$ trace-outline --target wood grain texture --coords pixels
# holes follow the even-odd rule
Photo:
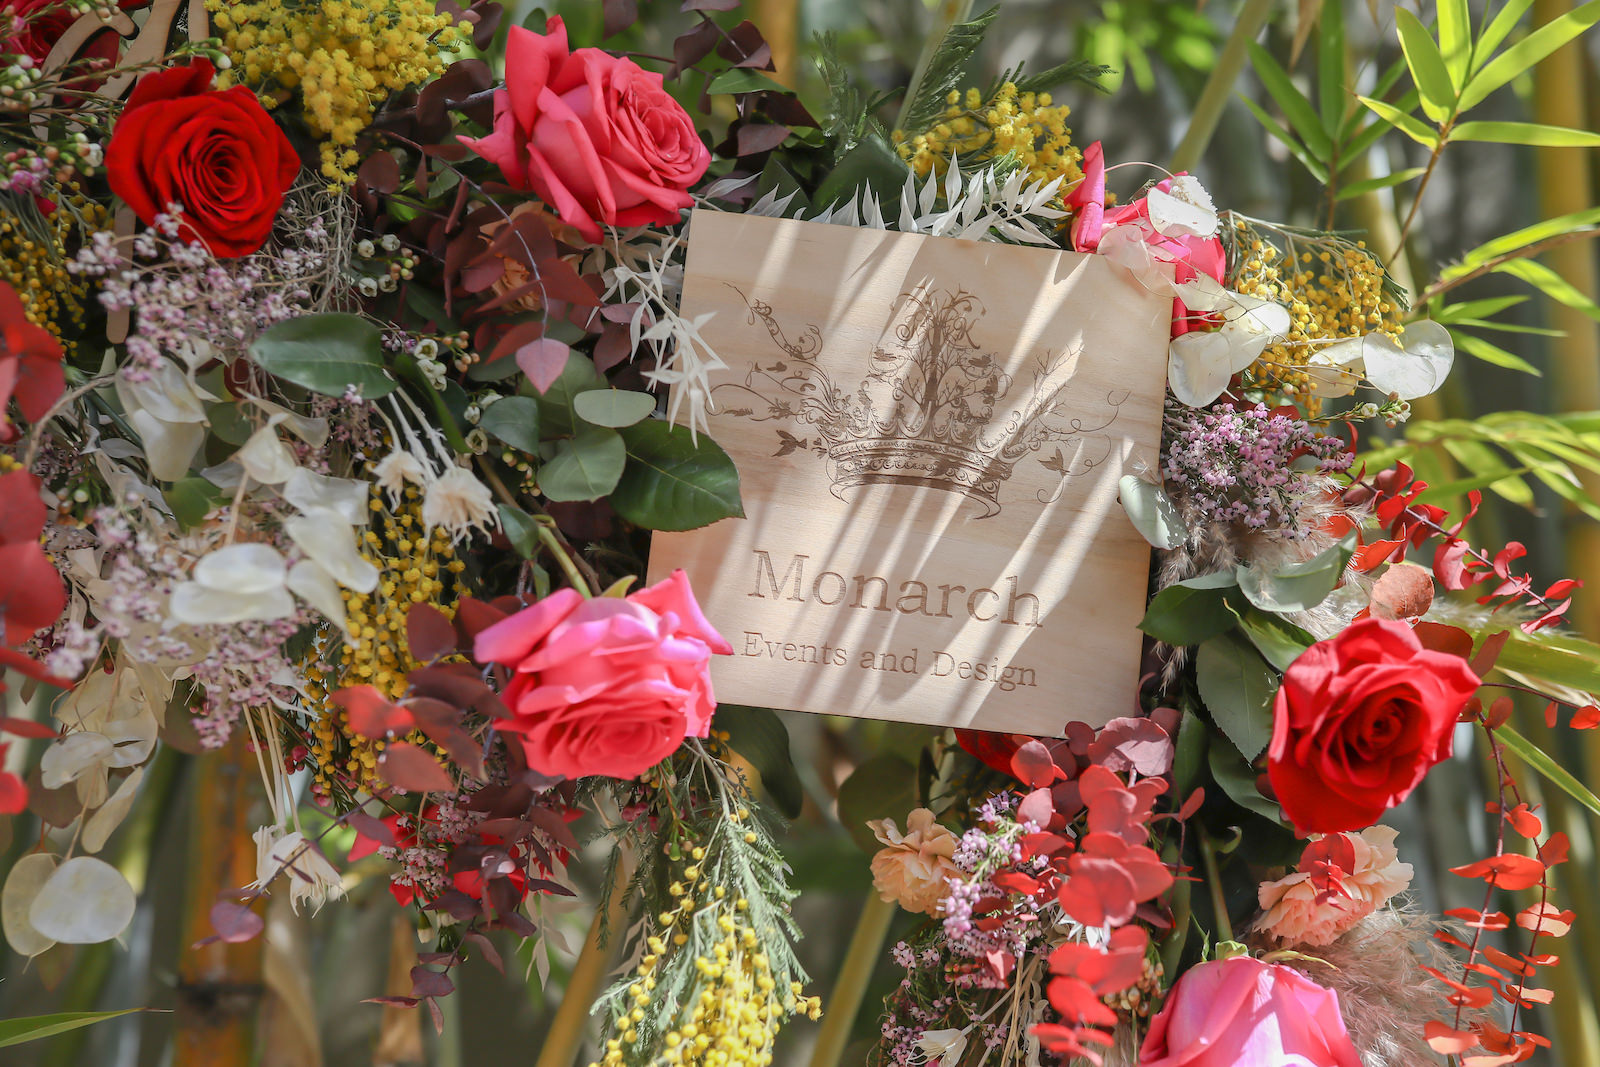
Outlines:
[[[735,648],[712,665],[717,697],[732,703],[1056,736],[1071,719],[1098,725],[1134,707],[1150,550],[1116,502],[1119,477],[1157,463],[1170,305],[1099,256],[701,211],[692,220],[683,314],[715,313],[701,333],[727,367],[712,377],[710,432],[739,466],[746,516],[686,534],[656,534],[650,561],[651,581],[684,567],[707,615]]]

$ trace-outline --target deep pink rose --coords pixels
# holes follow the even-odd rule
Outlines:
[[[702,615],[681,569],[662,582],[626,597],[587,598],[565,588],[478,633],[474,658],[513,667],[515,675],[504,696],[514,716],[499,728],[521,733],[529,766],[542,773],[573,779],[593,775],[633,778],[670,755],[687,736],[706,737],[716,704],[708,671],[711,654],[732,654],[732,649]]]
[[[511,186],[534,191],[592,243],[601,240],[600,225],[629,226],[673,223],[693,201],[687,191],[707,170],[711,158],[686,111],[664,90],[661,75],[645,71],[632,61],[592,47],[570,51],[563,21],[559,16],[550,18],[543,36],[513,25],[507,41],[506,87],[496,92],[494,131],[484,138],[463,138],[461,142],[499,167]]]
[[[1149,226],[1149,207],[1146,197],[1141,197],[1128,204],[1099,211],[1081,210],[1074,222],[1073,237],[1075,250],[1086,252],[1097,251],[1103,231],[1119,225],[1140,222],[1146,227],[1145,243],[1175,264],[1173,281],[1180,285],[1203,273],[1222,283],[1226,272],[1226,253],[1220,238],[1185,235],[1163,235]],[[1203,316],[1193,316],[1181,300],[1174,298],[1171,336],[1175,337],[1194,329],[1209,328]],[[1083,193],[1084,198],[1093,197],[1092,182],[1097,182],[1103,200],[1103,160],[1090,158],[1086,151],[1085,158],[1086,179],[1080,189],[1089,186]],[[1167,178],[1154,187],[1163,192],[1170,192],[1173,179]]]
[[[1363,1067],[1341,1016],[1337,994],[1288,967],[1266,963],[1245,955],[1198,964],[1183,974],[1174,985],[1140,1048],[1138,1067]]]

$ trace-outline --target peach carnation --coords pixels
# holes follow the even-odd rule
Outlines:
[[[1411,883],[1413,866],[1399,862],[1394,844],[1396,831],[1380,824],[1357,833],[1342,833],[1315,837],[1308,845],[1295,872],[1281,879],[1261,884],[1257,898],[1264,913],[1256,928],[1284,944],[1328,945]]]
[[[950,830],[937,823],[931,809],[917,808],[908,815],[906,832],[901,833],[893,819],[869,820],[867,824],[884,846],[871,861],[874,885],[883,900],[897,903],[906,910],[934,915],[947,892],[947,878],[959,876],[961,872],[952,859],[958,840]]]

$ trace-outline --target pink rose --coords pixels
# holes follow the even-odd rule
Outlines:
[[[593,775],[631,779],[672,754],[686,736],[706,737],[716,704],[708,669],[711,654],[732,654],[731,648],[702,615],[681,569],[666,580],[628,596],[587,599],[571,589],[562,589],[477,634],[474,658],[514,668],[515,675],[503,696],[514,715],[500,729],[521,733],[529,766],[542,773],[573,779]]]
[[[1140,1048],[1139,1067],[1363,1067],[1353,1045],[1340,1012],[1337,994],[1290,968],[1242,955],[1199,964],[1184,973],[1175,983]]]
[[[462,143],[500,168],[510,185],[535,192],[593,243],[601,239],[600,225],[629,226],[673,223],[693,199],[686,191],[706,172],[711,158],[686,111],[663,89],[663,77],[597,48],[570,50],[562,18],[551,17],[544,36],[513,25],[507,41],[506,87],[496,92],[494,131],[484,138],[462,138]]]

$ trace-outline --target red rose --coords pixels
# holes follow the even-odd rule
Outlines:
[[[106,152],[105,164],[112,189],[148,224],[172,202],[181,205],[184,230],[220,257],[238,257],[258,250],[268,237],[284,196],[298,171],[299,162],[290,143],[250,90],[240,85],[223,90],[210,89],[214,72],[211,63],[202,57],[187,65],[144,75],[130,94]]]
[[[623,598],[605,597],[586,599],[571,589],[560,590],[481,631],[475,638],[475,660],[511,666],[515,673],[504,697],[514,716],[499,723],[501,731],[521,732],[528,765],[543,774],[573,779],[593,775],[632,779],[673,753],[687,736],[706,737],[716,704],[708,671],[711,654],[731,654],[733,650],[702,615],[681,569],[661,582]]]
[[[507,41],[506,86],[496,92],[494,131],[484,138],[462,138],[462,143],[500,168],[510,185],[535,192],[592,243],[601,240],[600,225],[627,226],[674,223],[693,198],[685,191],[705,173],[711,158],[686,111],[663,89],[663,77],[594,47],[570,51],[562,18],[551,17],[544,36],[513,25]]]
[[[1426,649],[1405,623],[1370,618],[1356,622],[1331,639],[1314,644],[1288,667],[1276,699],[1273,736],[1268,751],[1268,776],[1286,815],[1301,832],[1329,833],[1364,829],[1408,796],[1431,767],[1451,755],[1454,724],[1481,682],[1462,657]]]

